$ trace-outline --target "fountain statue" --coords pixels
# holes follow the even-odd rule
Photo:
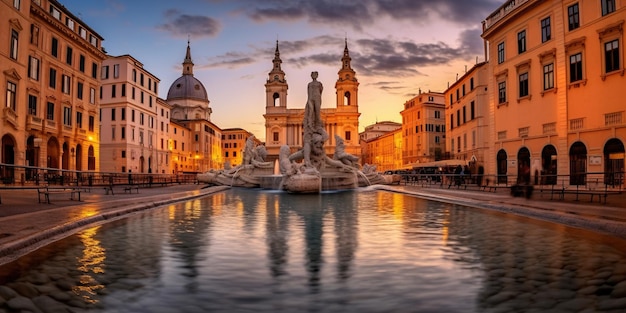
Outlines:
[[[344,139],[335,134],[336,147],[332,158],[327,156],[324,149],[324,144],[329,138],[321,118],[321,103],[323,87],[322,83],[317,81],[318,72],[311,72],[312,81],[308,83],[308,97],[304,112],[303,124],[303,145],[301,149],[293,153],[288,145],[282,146],[279,153],[278,167],[280,175],[273,175],[274,163],[264,161],[267,153],[263,145],[255,146],[253,136],[248,138],[243,154],[243,163],[236,167],[217,171],[213,170],[198,175],[198,181],[214,184],[248,187],[260,187],[268,188],[268,182],[279,180],[278,186],[271,187],[285,190],[294,193],[318,193],[323,190],[348,189],[377,183],[387,183],[391,181],[376,172],[375,166],[364,166],[364,171],[359,171],[358,157],[350,154],[345,151]]]

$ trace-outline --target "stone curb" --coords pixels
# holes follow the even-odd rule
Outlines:
[[[202,197],[206,195],[223,191],[231,187],[226,186],[217,186],[199,190],[199,193],[191,192],[182,192],[171,195],[169,199],[162,199],[150,200],[150,198],[158,198],[163,197],[160,195],[147,197],[144,203],[125,206],[75,221],[67,222],[41,231],[31,235],[16,239],[0,246],[0,266],[11,262],[31,252],[51,243],[72,235],[84,229],[114,221],[127,217],[128,215],[171,204]],[[111,202],[125,201],[123,200],[117,200]],[[59,208],[60,211],[65,208]]]

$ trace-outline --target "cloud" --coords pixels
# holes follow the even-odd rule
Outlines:
[[[350,27],[356,30],[361,30],[365,22],[369,25],[383,18],[387,18],[415,23],[426,23],[435,19],[441,19],[460,25],[476,25],[502,4],[502,0],[371,0],[367,1],[357,0],[346,0],[342,1],[330,0],[300,0],[296,1],[276,0],[263,1],[247,0],[242,0],[245,4],[242,9],[249,17],[258,22],[306,20],[307,22],[319,24],[330,24]]]
[[[221,26],[219,22],[211,17],[199,15],[192,15],[184,14],[175,9],[170,9],[163,14],[167,22],[158,26],[158,29],[168,32],[176,37],[189,35],[196,38],[199,37],[211,37],[215,36],[219,33]]]

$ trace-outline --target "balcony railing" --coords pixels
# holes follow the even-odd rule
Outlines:
[[[488,29],[500,20],[506,16],[525,3],[530,0],[509,0],[496,11],[489,16],[485,21],[485,25],[484,30]]]
[[[605,126],[617,125],[621,125],[623,122],[623,111],[621,112],[616,112],[605,114]]]

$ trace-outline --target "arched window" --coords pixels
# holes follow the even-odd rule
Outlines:
[[[614,138],[608,141],[605,145],[604,150],[604,167],[605,183],[609,185],[615,186],[619,186],[623,184],[625,150],[624,145],[621,140]]]
[[[278,93],[274,93],[273,96],[273,104],[276,108],[276,106],[280,106],[280,95]]]
[[[550,185],[556,184],[557,180],[557,155],[556,148],[552,145],[546,145],[542,151],[542,184],[552,184]]]
[[[344,94],[344,105],[347,106],[351,105],[351,95],[349,91],[346,91]]]

